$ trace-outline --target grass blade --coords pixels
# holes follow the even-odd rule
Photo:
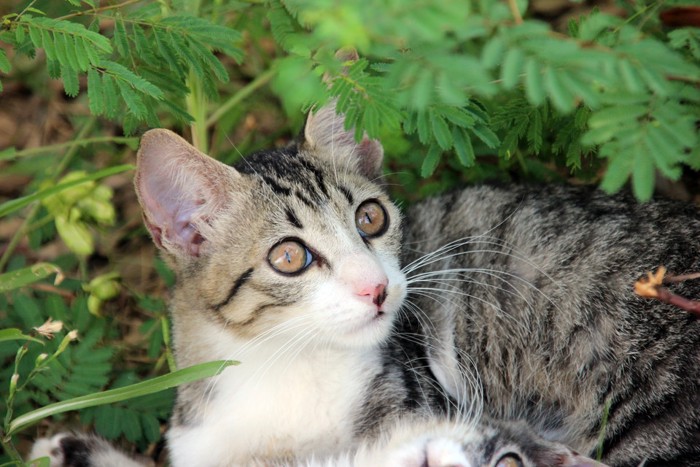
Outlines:
[[[77,410],[100,405],[109,404],[158,392],[185,383],[217,375],[230,366],[239,363],[234,361],[226,360],[224,361],[214,361],[196,365],[145,381],[123,387],[86,395],[48,405],[39,409],[24,414],[16,418],[10,423],[7,435],[10,436],[27,427],[47,417],[68,411]]]

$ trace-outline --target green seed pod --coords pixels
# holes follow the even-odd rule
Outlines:
[[[98,317],[102,316],[101,312],[101,308],[103,303],[103,301],[96,296],[91,294],[88,298],[87,303],[88,311],[93,315]]]
[[[73,221],[63,216],[56,216],[55,222],[58,233],[70,250],[79,255],[88,256],[94,252],[94,242],[91,233],[85,224],[79,221]]]

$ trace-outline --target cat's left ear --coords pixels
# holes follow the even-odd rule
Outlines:
[[[345,130],[345,119],[343,115],[336,112],[336,104],[332,102],[308,115],[304,133],[305,140],[302,146],[307,150],[311,151],[315,156],[338,162],[354,169],[372,180],[382,174],[383,148],[378,140],[371,139],[364,135],[361,141],[357,142],[354,136],[354,129]]]
[[[153,129],[143,135],[137,157],[137,168],[135,176],[135,188],[144,213],[144,221],[157,247],[178,258],[188,259],[199,256],[201,251],[217,234],[212,229],[212,224],[225,212],[231,209],[233,188],[243,183],[240,174],[232,168],[200,152],[181,137],[166,129]]]

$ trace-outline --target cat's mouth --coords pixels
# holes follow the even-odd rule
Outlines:
[[[381,332],[384,330],[386,322],[389,318],[389,314],[384,309],[376,309],[372,315],[364,319],[350,330],[351,335],[352,334],[370,332]]]

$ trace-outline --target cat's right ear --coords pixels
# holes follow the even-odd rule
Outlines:
[[[309,113],[304,131],[304,147],[313,152],[317,157],[330,159],[334,162],[340,162],[373,180],[382,174],[383,149],[380,142],[365,135],[359,142],[355,140],[355,132],[353,128],[345,130],[345,116],[337,112],[335,100],[327,105]]]
[[[230,197],[229,188],[240,175],[232,168],[200,152],[177,134],[165,129],[153,129],[143,135],[137,157],[137,168],[134,182],[137,194],[144,213],[144,221],[156,245],[162,249],[178,257],[198,257],[211,234],[211,224]]]

